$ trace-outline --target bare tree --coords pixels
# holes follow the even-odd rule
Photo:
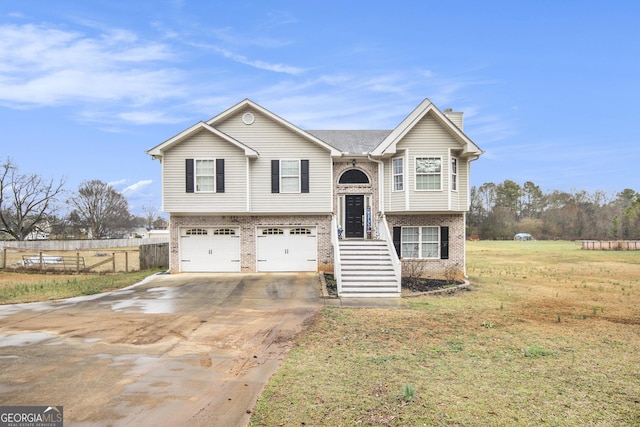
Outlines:
[[[77,192],[67,201],[74,209],[70,216],[81,222],[88,230],[90,238],[100,238],[107,237],[109,233],[117,229],[128,227],[131,223],[131,216],[126,198],[109,184],[98,180],[91,180],[81,183]]]
[[[65,179],[61,178],[59,182],[49,181],[44,181],[38,174],[26,175],[20,174],[17,167],[8,157],[6,162],[0,166],[0,231],[10,235],[17,240],[25,240],[31,233],[43,231],[48,221],[49,217],[53,214],[54,206],[58,196],[62,193]]]
[[[145,226],[148,230],[150,230],[154,228],[154,224],[153,224],[159,212],[157,207],[153,206],[147,207],[148,206],[143,206],[142,208],[144,212]]]

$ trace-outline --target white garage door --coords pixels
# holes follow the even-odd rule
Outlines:
[[[240,237],[238,228],[218,228],[193,227],[181,229],[180,246],[181,272],[240,272]]]
[[[272,226],[268,227],[259,227],[257,231],[257,271],[263,272],[312,271],[317,271],[317,240],[315,227],[299,226]]]

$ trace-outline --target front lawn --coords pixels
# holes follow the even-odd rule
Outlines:
[[[45,273],[0,271],[0,304],[22,303],[52,300],[99,293],[123,288],[137,283],[149,275],[156,273],[160,270],[151,270],[111,274],[66,274],[62,273],[50,274]]]
[[[468,271],[473,290],[445,296],[428,296],[406,299],[403,309],[351,309],[330,307],[323,309],[314,323],[298,339],[295,346],[262,395],[251,420],[251,426],[352,426],[356,425],[431,426],[581,426],[640,425],[640,274],[640,253],[584,251],[572,242],[469,242],[468,247]]]

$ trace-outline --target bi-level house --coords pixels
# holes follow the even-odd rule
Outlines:
[[[462,113],[439,109],[426,98],[393,130],[303,130],[247,98],[207,121],[198,123],[146,152],[161,163],[162,175],[163,210],[170,214],[170,272],[333,272],[338,282],[340,296],[399,296],[402,265],[429,277],[462,277],[465,273],[465,213],[469,207],[469,179],[471,163],[483,153],[464,132]]]

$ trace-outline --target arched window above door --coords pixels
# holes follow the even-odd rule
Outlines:
[[[356,169],[349,169],[342,174],[339,179],[339,184],[369,184],[370,182],[368,177],[365,173],[360,170]]]

